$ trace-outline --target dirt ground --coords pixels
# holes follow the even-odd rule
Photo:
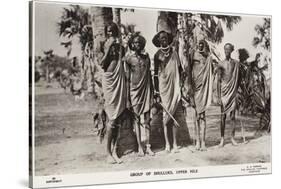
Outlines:
[[[155,149],[156,155],[152,156],[139,157],[134,153],[127,154],[122,156],[123,164],[106,164],[105,144],[99,144],[93,126],[91,112],[96,112],[100,107],[98,103],[90,97],[86,97],[84,101],[74,101],[74,97],[68,93],[64,93],[63,90],[55,87],[47,88],[39,84],[36,86],[35,105],[35,170],[37,176],[50,175],[88,173],[102,171],[135,170],[157,168],[188,167],[214,165],[240,164],[247,163],[270,162],[271,158],[271,136],[267,134],[255,135],[255,132],[258,125],[258,120],[253,118],[249,118],[243,121],[245,129],[245,135],[249,142],[246,144],[242,144],[241,131],[239,126],[237,126],[236,140],[241,143],[239,146],[232,146],[229,142],[230,131],[228,119],[226,129],[226,144],[224,148],[218,148],[220,134],[219,129],[219,116],[215,114],[219,112],[219,107],[212,107],[207,111],[207,115],[212,115],[207,117],[207,135],[206,139],[208,150],[203,152],[193,152],[193,146],[182,146],[179,153],[174,153],[167,154],[162,147]],[[192,119],[187,111],[187,124],[191,137],[193,136],[193,128]]]

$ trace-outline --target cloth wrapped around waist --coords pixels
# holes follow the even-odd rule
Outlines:
[[[169,112],[172,116],[174,114],[181,100],[180,78],[179,71],[180,61],[177,53],[174,51],[169,61],[164,69],[160,71],[159,78],[159,89],[162,102],[163,105]],[[167,115],[164,120],[164,124],[166,124],[172,119],[168,116]]]
[[[236,109],[237,99],[238,86],[239,68],[239,62],[236,62],[233,70],[232,77],[227,81],[222,80],[221,85],[221,98],[223,109],[223,113],[227,113],[226,114]]]
[[[113,120],[115,119],[122,114],[122,113],[126,108],[126,101],[127,97],[126,86],[125,74],[123,64],[122,62],[118,62],[113,72],[105,72],[103,73],[102,84],[105,102],[105,110],[109,118],[109,120]]]
[[[143,73],[142,77],[137,84],[131,84],[130,87],[130,92],[131,104],[134,111],[137,115],[140,115],[144,113],[149,111],[150,109],[151,104],[152,100],[152,91],[151,86],[152,88],[151,81],[151,77],[149,67],[147,67],[145,73]]]
[[[212,99],[213,77],[212,79],[212,60],[210,56],[206,59],[206,60],[205,64],[196,76],[194,74],[193,77],[194,99],[195,101],[196,109],[197,113],[201,113],[205,111],[211,103]]]

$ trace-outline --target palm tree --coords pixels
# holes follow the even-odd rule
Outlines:
[[[90,14],[88,13],[88,9],[86,9],[78,5],[70,5],[69,8],[64,8],[62,13],[61,20],[57,23],[58,27],[58,32],[60,36],[66,37],[70,40],[69,41],[62,43],[66,48],[70,46],[72,41],[73,37],[78,37],[81,44],[81,50],[84,50],[85,47],[87,42],[92,41],[92,29],[91,25]]]
[[[50,50],[46,51],[44,51],[44,55],[45,55],[43,59],[42,58],[45,68],[45,73],[46,81],[49,85],[50,81],[50,76],[49,78],[50,71],[49,69],[51,65],[50,65],[52,62],[54,56],[53,51],[51,48]]]
[[[91,17],[92,23],[93,39],[94,43],[93,47],[93,51],[95,58],[95,62],[99,62],[101,57],[102,57],[102,47],[103,43],[106,39],[105,38],[105,26],[111,22],[112,22],[113,18],[112,8],[106,7],[91,7],[90,10]]]
[[[264,23],[261,25],[257,24],[255,27],[255,30],[257,34],[258,35],[253,38],[253,46],[255,47],[260,46],[266,50],[271,51],[271,22],[270,18],[264,18]]]
[[[81,69],[81,73],[87,72],[87,77],[85,77],[85,74],[80,74],[82,78],[81,77],[81,81],[87,83],[87,87],[89,92],[93,92],[92,89],[94,84],[93,79],[92,66],[89,62],[91,61],[85,61],[86,51],[89,46],[88,44],[93,42],[93,38],[91,22],[91,15],[89,14],[89,10],[78,5],[71,5],[67,8],[64,8],[62,14],[60,21],[57,23],[59,35],[67,38],[69,40],[65,42],[61,42],[61,45],[67,49],[67,57],[69,57],[71,53],[72,49],[73,40],[76,36],[78,38],[81,46],[82,64]],[[84,66],[85,62],[90,65]],[[84,70],[87,66],[88,70]]]
[[[268,68],[265,66],[260,67],[258,63],[259,63],[260,59],[260,54],[258,53],[254,61],[248,62],[249,54],[246,49],[238,49],[239,56],[239,60],[241,64],[240,71],[240,78],[238,94],[238,107],[239,111],[243,114],[250,114],[255,116],[259,118],[260,120],[259,126],[258,130],[266,130],[269,132],[271,128],[270,121],[270,94],[268,97],[265,92],[266,80],[263,71]]]
[[[263,20],[263,24],[258,24],[255,26],[255,30],[257,35],[253,39],[253,46],[256,47],[260,47],[265,50],[261,53],[259,54],[263,54],[263,60],[259,60],[263,62],[262,67],[258,69],[263,80],[262,86],[263,92],[259,94],[259,91],[256,91],[255,95],[256,97],[257,107],[260,113],[260,129],[267,129],[269,132],[271,129],[270,108],[271,98],[270,94],[271,80],[271,75],[267,75],[265,76],[266,71],[270,70],[271,64],[271,54],[270,56],[271,50],[271,19],[269,18],[264,18]],[[261,59],[260,56],[259,59]]]

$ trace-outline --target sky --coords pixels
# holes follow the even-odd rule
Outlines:
[[[37,3],[35,10],[35,55],[43,55],[43,51],[46,51],[50,49],[54,49],[54,53],[62,56],[66,56],[67,50],[59,44],[63,41],[66,41],[66,39],[59,37],[57,23],[59,20],[62,13],[63,7],[67,7],[67,4],[41,3]],[[224,27],[224,37],[221,44],[219,44],[217,48],[220,55],[223,57],[223,45],[227,42],[233,43],[236,50],[240,48],[245,48],[249,50],[250,56],[250,60],[254,58],[256,53],[263,49],[257,49],[252,46],[252,42],[253,38],[256,34],[254,30],[255,25],[263,23],[263,18],[255,16],[246,16],[242,15],[242,21],[238,24],[234,26],[232,31],[228,31]],[[136,10],[133,12],[121,12],[121,22],[125,24],[130,24],[132,23],[136,25],[136,31],[140,31],[147,41],[146,50],[152,58],[157,49],[153,45],[151,41],[153,37],[156,33],[156,24],[158,13],[154,10],[134,9]],[[78,42],[78,39],[74,39],[71,56],[81,56],[80,46]],[[237,52],[233,53],[234,58],[237,58]]]

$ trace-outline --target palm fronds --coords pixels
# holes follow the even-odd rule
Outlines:
[[[255,26],[255,30],[257,34],[258,35],[253,38],[253,42],[252,43],[254,47],[256,47],[260,45],[263,48],[269,51],[270,51],[271,45],[271,22],[270,18],[264,18],[264,23],[261,25],[257,25]]]
[[[67,37],[67,38],[71,39],[75,36],[78,36],[79,40],[81,44],[81,48],[83,51],[87,42],[92,42],[93,40],[92,30],[91,23],[90,15],[87,10],[78,5],[70,5],[69,8],[64,8],[62,12],[62,15],[59,22],[57,23],[59,36]],[[66,48],[70,46],[65,46],[65,44],[61,44],[64,45]]]
[[[263,129],[270,130],[270,95],[269,97],[265,94],[266,86],[266,81],[264,73],[263,73],[267,66],[260,67],[258,66],[259,58],[259,54],[256,55],[256,59],[251,62],[246,62],[250,55],[246,49],[238,49],[239,57],[241,64],[239,76],[241,80],[239,83],[238,97],[237,98],[239,111],[243,114],[251,114],[257,116],[260,120],[260,125],[258,130]]]

